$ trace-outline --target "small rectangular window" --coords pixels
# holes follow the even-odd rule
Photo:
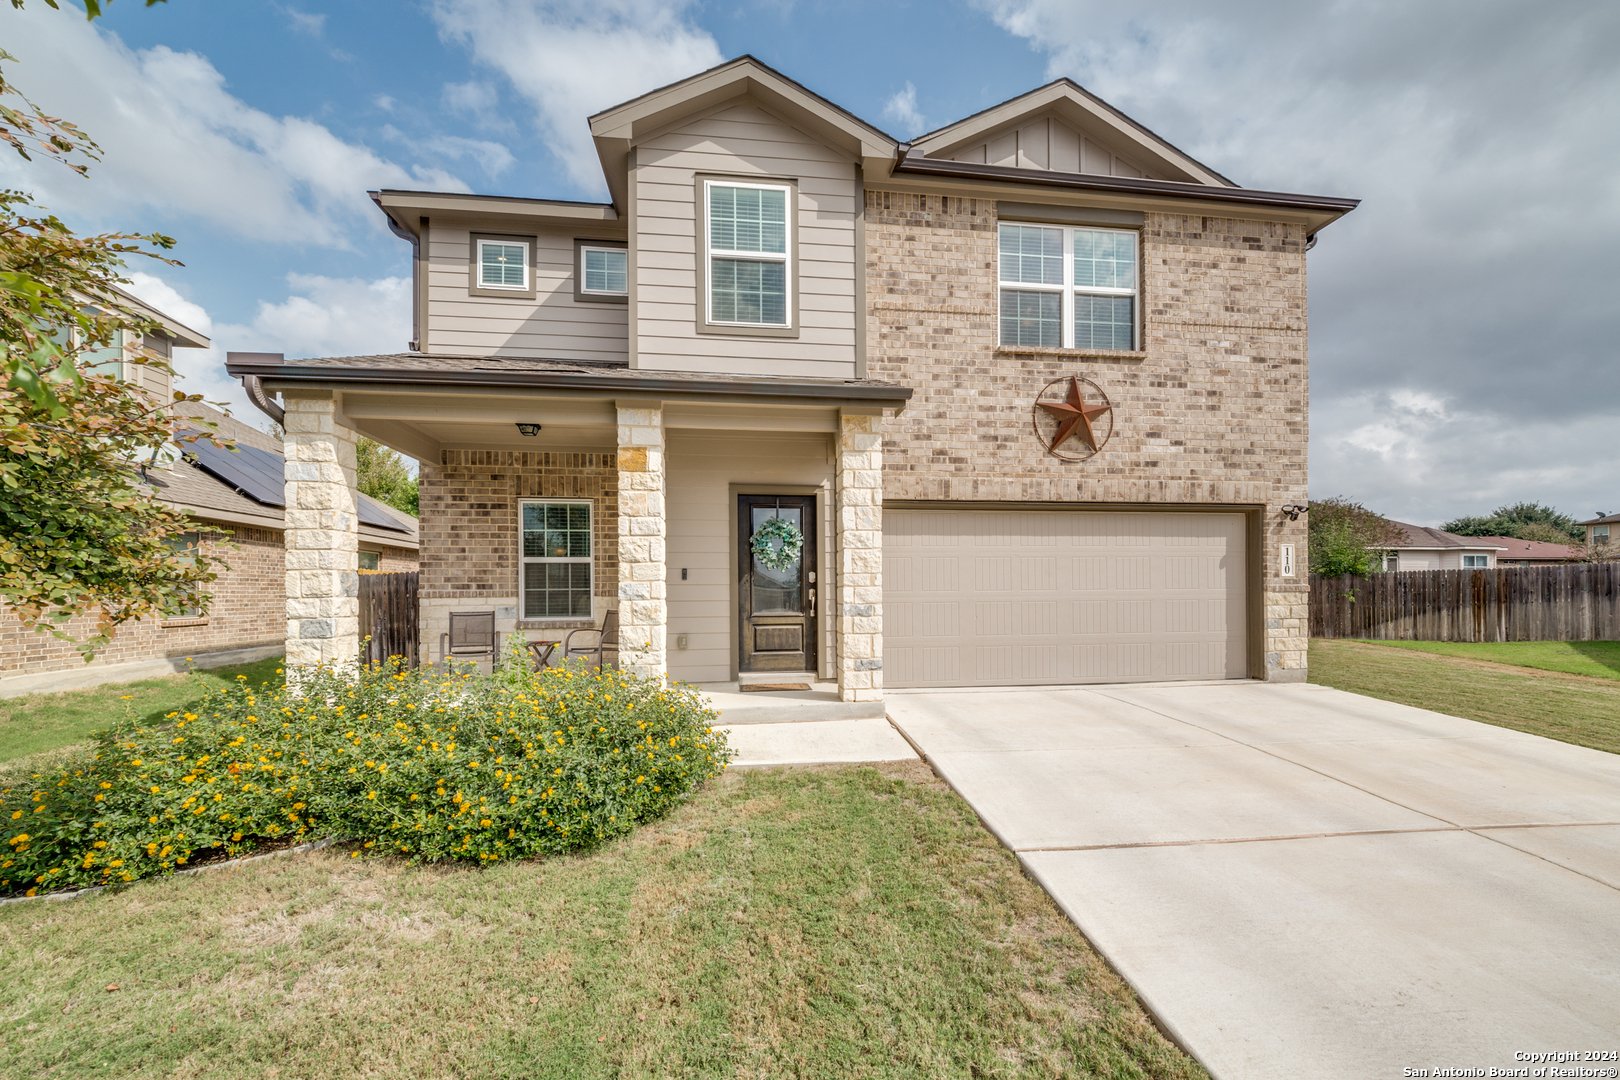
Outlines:
[[[522,618],[592,618],[592,604],[593,554],[592,503],[586,500],[524,500],[520,502],[520,555],[522,567]]]
[[[380,569],[380,553],[362,550],[358,552],[358,567],[362,570],[376,571]]]
[[[1610,525],[1601,525],[1592,527],[1592,538],[1595,543],[1607,543],[1610,538]]]
[[[627,250],[622,248],[592,247],[582,246],[581,250],[581,289],[587,293],[610,295],[627,295]]]
[[[195,565],[195,557],[200,544],[200,534],[196,532],[183,532],[166,538],[165,542],[175,555],[178,562],[185,566]],[[200,617],[200,607],[194,603],[181,606],[179,611],[167,614],[168,619],[192,619]]]
[[[1018,347],[1050,347],[1130,351],[1138,348],[1137,234],[1133,231],[1097,228],[1004,224],[999,227],[1000,344]]]
[[[477,244],[478,256],[478,284],[480,288],[524,291],[529,288],[529,245],[523,242],[513,241],[479,240]]]
[[[1463,568],[1488,568],[1490,558],[1486,555],[1463,555]]]
[[[720,324],[783,327],[791,325],[789,273],[791,264],[789,207],[792,191],[790,186],[723,183],[711,181],[704,183],[707,202],[708,298],[708,322]]]

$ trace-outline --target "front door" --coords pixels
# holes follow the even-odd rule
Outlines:
[[[812,672],[816,670],[816,568],[815,500],[813,496],[739,495],[738,544],[740,656],[740,672]]]

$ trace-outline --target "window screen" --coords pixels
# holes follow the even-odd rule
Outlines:
[[[592,618],[592,558],[593,554],[592,507],[588,501],[522,501],[521,506],[521,554],[523,573],[523,618],[574,617]]]
[[[478,244],[479,256],[479,287],[496,288],[526,289],[528,284],[527,271],[527,244],[480,240]]]

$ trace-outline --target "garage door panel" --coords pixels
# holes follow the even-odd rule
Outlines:
[[[890,510],[885,516],[885,682],[891,686],[1001,685],[1160,679],[1242,677],[1246,672],[1244,520],[1240,514],[1006,510],[924,511]]]

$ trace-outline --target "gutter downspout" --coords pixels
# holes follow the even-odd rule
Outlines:
[[[255,406],[278,424],[285,428],[285,412],[283,408],[268,397],[263,388],[260,376],[254,375],[242,375],[241,380],[250,400]]]
[[[379,191],[369,191],[368,195],[384,214],[390,231],[396,236],[409,242],[412,247],[412,264],[413,280],[412,295],[413,319],[412,340],[408,342],[408,352],[420,352],[421,332],[421,276],[420,239],[417,235],[402,227],[382,205]]]

